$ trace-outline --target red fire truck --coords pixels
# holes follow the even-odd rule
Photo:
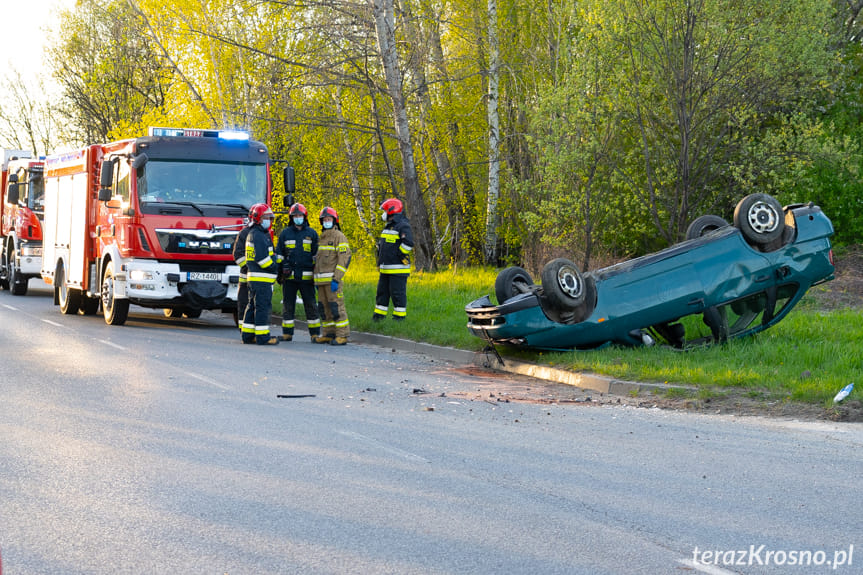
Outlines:
[[[249,139],[248,134],[230,131],[177,128],[150,128],[148,136],[104,144],[96,144],[71,152],[49,156],[46,160],[44,246],[41,274],[46,283],[54,285],[54,302],[64,314],[96,314],[100,307],[108,325],[125,324],[131,304],[164,310],[167,317],[198,317],[205,308],[236,314],[239,269],[231,258],[234,240],[252,204],[271,201],[271,185],[267,147]]]
[[[44,161],[37,159],[32,159],[30,151],[18,150],[2,150],[2,177],[0,181],[0,209],[3,217],[0,226],[0,288],[9,289],[13,295],[23,295],[27,293],[29,279],[41,275],[42,231],[41,221],[44,195],[43,172]]]

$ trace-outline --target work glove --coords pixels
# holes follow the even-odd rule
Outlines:
[[[339,282],[335,280],[332,280],[330,285],[332,293],[333,292],[338,292],[339,288]]]

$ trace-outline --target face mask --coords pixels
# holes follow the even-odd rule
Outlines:
[[[381,217],[384,222],[387,222],[388,220],[388,215],[386,212],[382,212]]]
[[[266,219],[261,222],[262,227],[266,230],[269,229],[271,224],[271,220],[267,219]]]
[[[297,217],[293,218],[294,225],[300,226],[303,224],[304,220],[304,218],[302,217]]]
[[[333,226],[334,222],[330,221],[324,221],[323,224],[322,223],[324,229],[331,229]]]

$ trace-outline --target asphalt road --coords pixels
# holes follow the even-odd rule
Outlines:
[[[450,363],[379,347],[314,345],[302,331],[297,341],[273,347],[243,346],[229,316],[206,313],[198,320],[171,320],[134,306],[127,326],[108,327],[100,317],[62,316],[43,285],[32,280],[28,297],[0,293],[0,548],[4,574],[319,574],[409,574],[828,573],[863,573],[863,425],[740,418],[623,407],[473,401],[458,392],[475,391],[489,382]]]

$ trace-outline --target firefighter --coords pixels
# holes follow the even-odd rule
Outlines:
[[[247,221],[236,237],[233,248],[233,256],[236,263],[240,267],[239,282],[237,296],[237,308],[236,317],[238,326],[242,331],[242,327],[248,302],[247,268],[246,261],[245,249],[246,240],[250,230],[250,221]]]
[[[322,344],[343,345],[347,343],[350,330],[349,323],[344,301],[344,289],[342,283],[351,259],[351,253],[347,239],[340,229],[339,216],[334,208],[326,207],[320,212],[319,220],[322,228],[314,271],[314,282],[318,291],[318,298],[323,317],[322,334],[312,341]]]
[[[269,331],[269,321],[272,305],[273,285],[277,277],[278,267],[277,259],[269,230],[275,215],[266,204],[259,203],[252,206],[249,213],[250,229],[246,239],[246,264],[248,268],[247,282],[249,295],[249,301],[243,321],[242,332],[243,344],[276,345],[280,340],[276,337],[271,337]]]
[[[283,303],[282,340],[291,342],[294,332],[294,322],[297,292],[301,293],[309,333],[313,341],[320,335],[321,322],[317,309],[315,290],[313,281],[315,257],[318,251],[318,234],[308,223],[307,210],[302,203],[294,203],[289,210],[290,223],[279,235],[275,249],[282,266],[281,281],[283,288]]]
[[[407,312],[407,283],[410,272],[410,257],[414,246],[411,226],[408,219],[403,212],[403,203],[394,197],[381,203],[382,217],[386,224],[377,243],[377,261],[380,273],[378,282],[373,320],[377,322],[386,318],[390,300],[393,301],[393,320],[405,320]]]

